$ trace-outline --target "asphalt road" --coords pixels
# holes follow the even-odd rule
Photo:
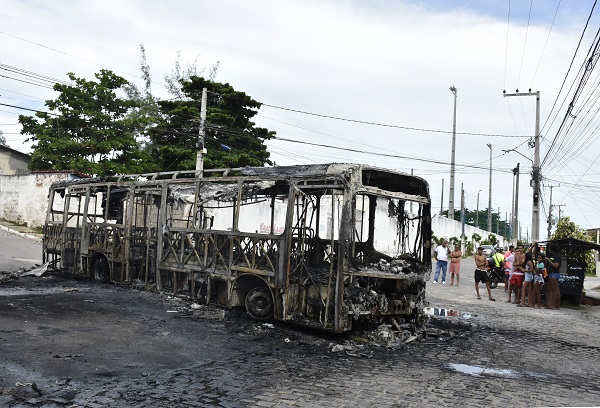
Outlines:
[[[172,296],[48,274],[38,278],[29,276],[0,285],[0,407],[53,407],[62,406],[91,407],[177,407],[181,406],[268,407],[479,406],[596,406],[600,404],[600,386],[594,377],[600,358],[600,307],[562,308],[556,311],[522,308],[504,302],[505,291],[501,285],[492,291],[496,301],[475,298],[472,260],[464,260],[460,286],[427,284],[431,318],[425,336],[408,343],[391,341],[378,333],[355,333],[339,336],[304,330],[284,323],[266,324],[248,321],[244,313],[203,305],[196,306]]]
[[[34,240],[10,233],[3,229],[0,229],[0,271],[7,271],[9,272],[18,270],[22,268],[28,269],[34,266],[42,264],[42,247],[41,243]]]

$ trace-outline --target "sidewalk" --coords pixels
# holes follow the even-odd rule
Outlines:
[[[453,302],[451,307],[461,308],[461,305],[473,303],[473,299],[475,299],[474,278],[475,261],[472,257],[461,259],[461,270],[460,274],[461,280],[461,284],[459,288],[450,286],[450,274],[447,274],[446,281],[448,285],[436,284],[432,284],[435,272],[435,263],[432,263],[432,274],[427,284],[427,300],[433,300],[434,305],[440,295],[441,300],[445,298],[441,294],[451,290],[453,293]],[[595,277],[586,276],[583,283],[584,290],[587,298],[593,299],[595,305],[600,304],[600,277],[594,276]],[[492,294],[498,301],[502,300],[501,304],[506,300],[507,294],[504,290],[504,284],[500,284],[497,289],[492,289]],[[480,289],[481,296],[485,300],[487,296],[485,285],[481,284]],[[438,305],[440,306],[444,303]]]
[[[13,234],[18,235],[41,242],[44,235],[36,231],[25,226],[17,225],[9,221],[3,220],[0,219],[0,231],[5,231]]]

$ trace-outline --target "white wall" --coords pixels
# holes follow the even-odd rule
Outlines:
[[[460,237],[462,233],[462,226],[460,222],[435,214],[432,218],[432,232],[436,237],[441,238]],[[495,235],[499,243],[502,247],[509,245],[509,242],[504,240],[502,236],[465,224],[465,235],[470,242],[473,233],[478,233],[482,238],[482,240],[487,240],[490,235]]]
[[[70,173],[34,173],[23,175],[0,175],[0,218],[20,224],[25,224],[32,228],[43,226],[47,209],[48,195],[50,185],[54,182],[69,179]]]

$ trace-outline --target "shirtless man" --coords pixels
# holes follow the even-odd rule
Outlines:
[[[475,276],[475,287],[477,295],[477,299],[481,299],[478,283],[480,282],[485,283],[490,301],[495,301],[491,294],[491,290],[489,281],[487,273],[487,264],[488,266],[487,257],[483,253],[483,247],[479,246],[478,249],[478,253],[474,257],[476,265]]]
[[[450,260],[449,271],[451,275],[451,286],[454,285],[454,278],[456,274],[456,285],[459,286],[460,274],[460,261],[462,256],[462,252],[459,244],[456,244],[450,254]]]
[[[518,304],[521,299],[521,288],[523,283],[524,277],[524,272],[526,260],[522,245],[518,245],[514,254],[513,267],[514,271],[510,280],[510,287],[508,303],[509,301],[510,303],[512,291],[515,295],[515,299],[513,303]]]

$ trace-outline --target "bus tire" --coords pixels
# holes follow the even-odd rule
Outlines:
[[[110,278],[110,270],[108,262],[104,256],[99,256],[94,262],[92,266],[92,275],[94,280],[100,282],[105,282],[103,283],[109,282]]]
[[[245,306],[248,314],[253,320],[260,321],[268,321],[272,319],[274,309],[273,300],[269,289],[264,287],[256,287],[249,291],[245,299]]]

